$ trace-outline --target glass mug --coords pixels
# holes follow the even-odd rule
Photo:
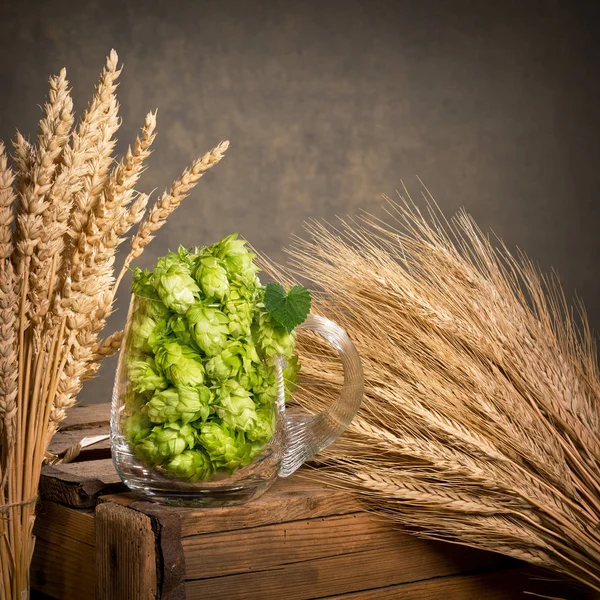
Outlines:
[[[131,419],[140,414],[142,403],[132,392],[128,374],[128,360],[135,352],[132,346],[132,322],[135,315],[144,310],[144,304],[152,301],[132,295],[113,388],[111,418],[111,447],[114,464],[121,479],[132,491],[152,501],[181,506],[220,506],[241,504],[258,497],[268,489],[278,477],[287,477],[296,471],[304,462],[329,445],[344,432],[354,417],[361,403],[363,392],[363,372],[358,354],[351,340],[342,328],[330,320],[311,314],[299,328],[313,331],[321,335],[337,353],[343,366],[344,378],[339,398],[320,413],[315,415],[291,415],[286,412],[283,370],[285,359],[275,356],[277,396],[273,406],[274,433],[247,465],[238,467],[233,473],[217,471],[209,480],[192,482],[175,477],[160,466],[144,460],[134,450],[128,428]]]

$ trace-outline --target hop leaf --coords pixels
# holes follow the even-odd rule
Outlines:
[[[284,328],[289,333],[297,326],[305,321],[310,311],[311,305],[311,299],[310,292],[302,286],[293,286],[286,295],[285,289],[278,283],[271,282],[266,287],[264,297],[264,303],[266,309],[276,323]]]

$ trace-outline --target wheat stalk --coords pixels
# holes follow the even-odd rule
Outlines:
[[[600,390],[595,346],[585,319],[579,327],[557,283],[539,274],[524,256],[512,256],[500,242],[495,246],[464,212],[448,223],[432,203],[424,216],[409,199],[390,203],[387,222],[366,215],[336,228],[317,223],[308,224],[308,239],[297,239],[289,251],[291,266],[287,270],[265,263],[266,269],[291,282],[300,277],[315,286],[314,310],[339,322],[351,336],[361,356],[365,374],[365,396],[361,410],[339,443],[324,452],[312,477],[356,491],[370,509],[396,521],[418,535],[496,551],[559,572],[600,591],[600,458],[599,454]],[[304,377],[321,385],[304,385],[297,399],[311,411],[319,410],[335,398],[343,377],[339,366],[313,336],[298,336]]]
[[[225,141],[198,159],[188,168],[183,172],[181,177],[173,183],[170,189],[162,194],[144,219],[140,224],[137,232],[131,239],[130,250],[124,261],[124,265],[115,284],[115,292],[131,261],[141,255],[146,245],[154,238],[154,234],[164,225],[168,216],[174,212],[204,174],[221,160],[229,146],[229,142]]]
[[[97,340],[112,309],[116,289],[114,273],[115,252],[133,226],[142,222],[127,263],[139,256],[147,243],[206,170],[221,160],[226,142],[194,163],[157,203],[148,222],[143,221],[149,196],[135,190],[156,134],[156,113],[149,113],[138,137],[119,162],[113,158],[114,136],[120,124],[115,93],[120,72],[117,53],[112,50],[91,100],[76,127],[66,72],[50,78],[50,89],[34,145],[17,132],[14,147],[14,173],[2,144],[0,148],[0,599],[20,600],[28,595],[29,569],[34,543],[32,532],[41,467],[50,438],[55,433],[84,382],[96,373],[101,359],[116,352],[122,339],[122,331]]]

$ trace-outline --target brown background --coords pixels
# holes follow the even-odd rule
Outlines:
[[[355,213],[361,208],[380,214],[382,193],[393,195],[403,179],[417,196],[419,174],[448,215],[465,205],[484,229],[492,228],[510,247],[519,246],[546,268],[556,267],[570,296],[576,290],[587,305],[594,328],[600,327],[598,260],[600,254],[598,193],[600,184],[598,53],[593,27],[598,17],[582,2],[412,2],[258,1],[84,2],[65,0],[58,2],[3,2],[0,14],[0,139],[10,139],[15,128],[33,134],[46,91],[46,77],[66,65],[78,112],[86,105],[107,52],[114,46],[125,65],[119,90],[123,121],[119,151],[133,138],[147,111],[159,107],[159,137],[141,188],[163,190],[192,159],[225,138],[233,142],[225,161],[204,180],[146,253],[142,264],[149,265],[170,247],[209,243],[236,229],[274,259],[283,259],[281,248],[307,217],[326,218]],[[82,394],[84,401],[107,400],[114,368],[111,362]],[[123,301],[111,326],[117,327],[124,317]]]

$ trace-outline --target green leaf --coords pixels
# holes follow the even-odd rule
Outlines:
[[[311,296],[309,291],[302,286],[298,285],[291,288],[287,294],[282,285],[272,282],[266,285],[264,297],[265,308],[271,317],[276,323],[284,328],[289,333],[297,326],[304,322],[310,312],[311,304]]]

